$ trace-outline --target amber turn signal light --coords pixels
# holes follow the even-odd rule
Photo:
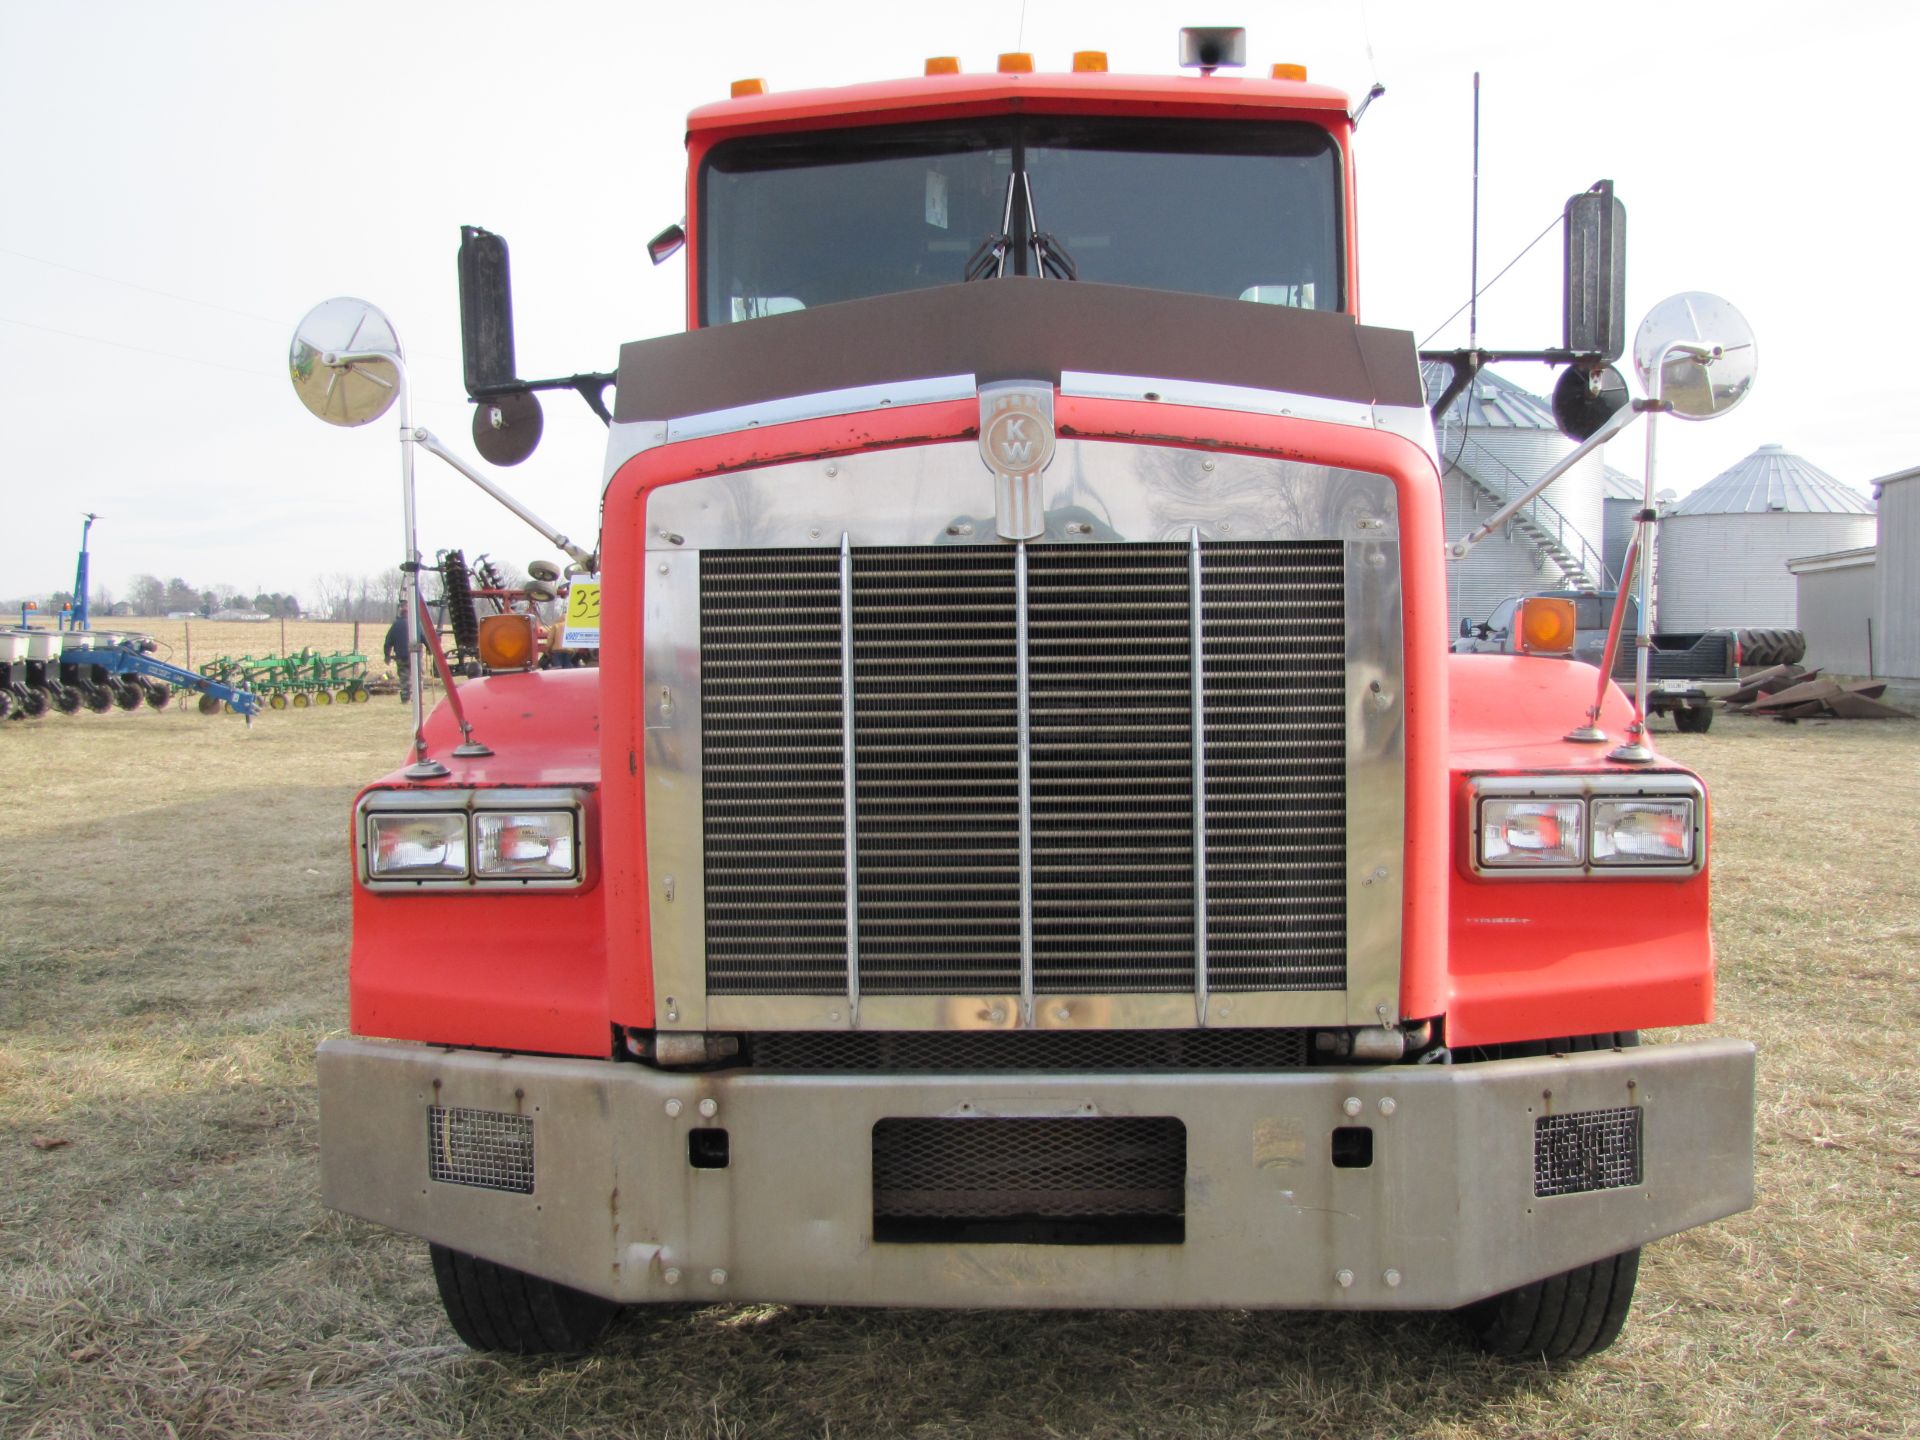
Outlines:
[[[997,68],[999,73],[1008,74],[1025,74],[1034,72],[1033,57],[1031,53],[1023,52],[1009,52],[999,55]]]
[[[539,631],[537,618],[524,612],[485,616],[480,623],[478,646],[481,660],[491,671],[513,671],[531,669],[535,661]]]
[[[730,91],[731,97],[735,99],[767,94],[768,90],[766,80],[759,78],[733,80]]]
[[[1575,604],[1571,599],[1535,596],[1522,601],[1516,619],[1516,629],[1522,653],[1568,655],[1574,650],[1576,633]]]

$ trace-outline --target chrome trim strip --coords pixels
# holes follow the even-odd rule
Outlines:
[[[891,382],[788,397],[777,400],[669,419],[666,423],[667,444],[755,428],[864,412],[899,405],[911,405],[974,398],[978,392],[974,375],[966,374]]]
[[[1023,540],[1017,544],[1015,563],[1016,597],[1016,660],[1019,820],[1020,904],[1020,1016],[1023,1027],[1034,1025],[1035,960],[1034,955],[1034,911],[1032,861],[1032,761],[1029,632],[1028,543]]]
[[[700,554],[649,554],[643,578],[643,688],[641,692],[639,754],[627,762],[639,765],[646,784],[643,814],[648,892],[647,912],[656,1001],[653,1022],[658,1029],[699,1031],[707,1028],[703,719],[700,642]]]
[[[1061,375],[1060,393],[1065,396],[1165,403],[1305,419],[1372,429],[1377,428],[1374,407],[1365,403],[1249,387],[1175,379],[1067,371]]]
[[[860,999],[856,758],[855,679],[852,566],[850,538],[845,531],[841,536],[839,573],[840,589],[842,730],[843,748],[843,802],[845,857],[845,900],[847,937],[847,992],[850,1027],[858,1028]]]
[[[1209,993],[1207,863],[1205,701],[1203,590],[1200,532],[1198,525],[1192,527],[1189,554],[1189,615],[1192,821],[1194,983],[1196,1023],[1203,1028],[1208,1024]]]
[[[1194,997],[1187,991],[1055,995],[1035,990],[1033,1028],[1070,1030],[1194,1028]],[[861,1030],[1021,1029],[1019,996],[890,995],[869,993],[862,998]],[[1344,1026],[1350,1023],[1348,996],[1340,991],[1215,992],[1209,1005],[1209,1025],[1240,1027]],[[808,996],[713,996],[703,1004],[708,1029],[716,1030],[777,1030],[846,1031],[845,997],[833,994]]]

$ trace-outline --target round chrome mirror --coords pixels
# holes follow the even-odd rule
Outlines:
[[[325,300],[308,312],[296,329],[289,356],[291,380],[299,399],[314,415],[331,424],[346,427],[365,425],[385,414],[399,394],[400,376],[393,360],[379,358],[329,365],[326,356],[349,353],[403,356],[392,322],[377,307],[350,296]]]
[[[1636,336],[1633,349],[1634,366],[1647,392],[1671,404],[1674,415],[1689,420],[1711,419],[1736,407],[1752,388],[1757,371],[1757,347],[1753,331],[1739,311],[1721,297],[1701,292],[1684,292],[1661,302],[1648,313]]]

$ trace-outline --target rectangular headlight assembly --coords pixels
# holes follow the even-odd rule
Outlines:
[[[581,795],[570,789],[376,790],[361,798],[355,831],[362,883],[376,890],[457,890],[577,888],[584,880],[584,813]]]
[[[1540,878],[1586,876],[1683,876],[1699,872],[1705,862],[1705,792],[1694,777],[1679,774],[1627,775],[1609,774],[1482,777],[1469,782],[1469,816],[1472,869],[1479,875]]]

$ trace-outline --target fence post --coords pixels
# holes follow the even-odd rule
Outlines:
[[[183,622],[184,630],[185,668],[191,670],[193,666],[191,639],[191,625],[190,621]]]

